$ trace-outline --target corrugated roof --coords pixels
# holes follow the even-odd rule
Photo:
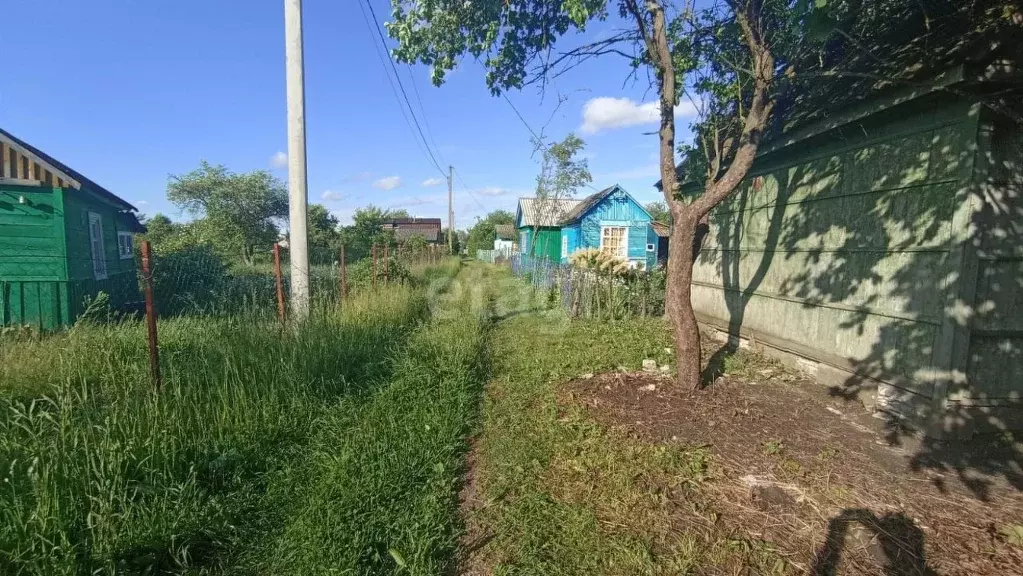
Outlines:
[[[577,220],[619,186],[616,184],[592,194],[581,201],[566,215],[562,221],[563,225]]]
[[[556,227],[581,201],[577,199],[553,199],[519,198],[519,209],[522,215],[520,226]]]
[[[23,148],[40,160],[84,185],[93,192],[114,201],[126,208],[132,211],[138,211],[135,207],[123,199],[76,171],[52,157],[10,133],[0,128],[0,133],[8,139],[18,146]]]
[[[515,240],[517,236],[514,225],[510,224],[495,225],[495,232],[498,239],[505,240]]]
[[[660,237],[670,237],[670,228],[667,224],[656,221],[652,221],[651,225],[655,233]]]

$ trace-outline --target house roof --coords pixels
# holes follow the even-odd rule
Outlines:
[[[652,221],[651,225],[655,233],[660,237],[670,237],[670,228],[667,224],[660,222],[656,221]]]
[[[520,198],[518,209],[521,215],[519,226],[556,227],[573,208],[580,203],[580,200],[568,198],[562,199],[554,199]]]
[[[72,180],[79,184],[78,189],[82,184],[91,191],[130,211],[137,211],[137,208],[118,196],[44,152],[0,128],[0,139],[7,140],[15,146],[23,149],[37,158],[39,162],[46,165],[55,172],[62,173]]]
[[[431,242],[435,242],[439,241],[441,234],[441,218],[397,218],[395,219],[385,220],[382,224],[384,228],[392,230],[396,239],[401,240],[416,236],[420,236]]]
[[[495,226],[495,232],[498,239],[505,240],[515,240],[517,236],[514,225],[510,224],[500,224]]]
[[[583,199],[570,211],[565,216],[560,224],[567,224],[578,220],[590,210],[615,191],[620,191],[631,198],[627,191],[618,184],[614,185],[594,193]]]

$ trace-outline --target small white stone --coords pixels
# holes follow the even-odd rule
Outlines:
[[[587,373],[580,375],[581,380],[582,379],[587,379],[585,380],[591,379],[595,376],[594,375],[593,373]]]
[[[643,371],[648,372],[655,372],[659,369],[657,363],[655,359],[647,358],[649,359],[644,359],[642,363],[642,367]]]
[[[666,374],[670,373],[670,365],[666,364],[661,366],[660,367],[659,369],[661,373]]]
[[[642,391],[655,391],[656,389],[656,385],[654,384],[648,384],[648,385],[640,387],[639,390]]]

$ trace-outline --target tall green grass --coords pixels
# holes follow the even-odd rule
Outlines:
[[[481,392],[490,368],[488,324],[482,310],[474,309],[469,293],[465,291],[441,305],[446,308],[443,319],[424,327],[410,339],[405,356],[397,362],[392,381],[370,393],[363,405],[339,404],[317,423],[317,433],[304,467],[281,479],[281,486],[302,485],[298,494],[286,488],[279,496],[280,507],[291,509],[272,548],[260,550],[253,563],[259,573],[316,575],[323,574],[450,574],[459,533],[458,494],[467,442],[479,419]]]
[[[301,463],[313,438],[322,443],[323,427],[338,410],[354,410],[374,396],[373,387],[391,382],[391,372],[408,370],[396,361],[407,339],[429,314],[423,291],[397,285],[348,300],[342,308],[321,308],[301,331],[284,330],[268,315],[171,319],[159,323],[165,388],[155,395],[149,384],[144,326],[136,322],[80,326],[66,334],[34,342],[6,342],[0,350],[0,413],[0,574],[207,573],[228,571],[249,550],[273,535],[273,525],[285,511],[273,508],[266,489]]]

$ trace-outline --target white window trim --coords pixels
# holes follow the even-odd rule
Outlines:
[[[568,257],[568,239],[567,235],[563,235],[561,245],[561,255],[564,259]]]
[[[101,215],[90,211],[88,214],[88,224],[90,253],[92,257],[92,262],[94,277],[97,280],[104,280],[108,278],[108,272],[106,260],[105,245],[103,235],[103,224]],[[98,238],[93,238],[93,223],[98,223],[98,228],[99,234]],[[100,252],[97,258],[96,250],[97,242]]]
[[[647,251],[650,252],[651,252],[655,251],[656,247],[655,244],[649,243],[647,245]]]
[[[624,259],[628,260],[628,240],[629,228],[626,226],[601,226],[601,232],[600,237],[599,248],[602,252],[604,248],[604,241],[606,236],[605,232],[609,229],[620,229],[623,231],[622,242],[619,248],[619,252],[618,256]]]
[[[133,234],[130,232],[118,231],[118,252],[121,260],[130,259],[134,257]],[[122,242],[122,238],[128,238],[128,243],[127,245],[128,249],[126,253],[124,250],[124,245]]]

